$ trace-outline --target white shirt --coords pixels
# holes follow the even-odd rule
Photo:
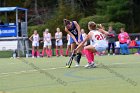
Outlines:
[[[62,32],[56,32],[55,35],[56,39],[62,40],[61,36],[62,34]]]
[[[83,40],[86,38],[86,35],[87,37],[86,33],[84,33],[82,34]]]
[[[36,34],[33,34],[33,42],[39,42],[39,35],[38,34],[34,35]]]
[[[90,31],[92,34],[91,40],[95,43],[102,42],[102,41],[106,41],[106,39],[103,33],[102,33],[97,30],[94,30]]]
[[[51,34],[49,33],[45,33],[44,36],[44,41],[47,41],[45,40],[50,41],[51,39]]]

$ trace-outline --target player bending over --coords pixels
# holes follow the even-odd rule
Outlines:
[[[87,40],[91,40],[92,41],[91,45],[86,46],[84,47],[85,51],[85,54],[88,61],[88,64],[84,67],[88,68],[86,67],[95,67],[94,60],[94,54],[92,53],[105,51],[108,46],[107,42],[106,41],[105,35],[108,35],[109,33],[102,29],[102,28],[101,24],[99,29],[96,29],[96,25],[94,21],[93,23],[92,21],[88,23],[88,28],[90,31],[84,41],[81,43],[79,45],[75,50],[75,52],[78,51],[79,48],[82,47]]]
[[[75,49],[78,44],[79,46],[79,43],[83,41],[83,39],[81,33],[79,24],[75,21],[70,21],[66,19],[64,19],[65,30],[70,36],[70,42],[71,48],[71,52]],[[80,51],[81,53],[81,49],[80,47],[77,51],[76,65],[74,66],[78,67],[80,63],[81,55]]]

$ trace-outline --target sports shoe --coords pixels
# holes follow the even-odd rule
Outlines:
[[[85,68],[90,67],[90,66],[89,62],[88,64],[84,66]]]
[[[110,56],[109,52],[108,55],[109,56]]]
[[[96,64],[93,64],[89,67],[91,68],[95,68],[96,66]]]
[[[32,58],[35,58],[33,55]]]
[[[115,53],[113,53],[113,56],[115,56]]]
[[[94,62],[90,63],[89,62],[86,66],[85,64],[85,68],[92,68],[96,67],[94,63]]]
[[[79,67],[80,66],[77,62],[75,65],[75,67]]]

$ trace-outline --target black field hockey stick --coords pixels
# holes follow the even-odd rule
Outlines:
[[[73,59],[74,59],[75,55],[75,53],[73,51],[72,53],[69,60],[66,64],[66,67],[69,68],[71,67]]]

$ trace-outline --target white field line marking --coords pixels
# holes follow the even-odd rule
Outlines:
[[[125,63],[113,63],[116,64],[127,64]]]
[[[18,63],[12,62],[9,64],[16,64]]]
[[[26,70],[28,71],[24,71],[14,72],[2,73],[0,73],[0,77],[4,77],[14,74],[18,75],[17,74],[29,73],[34,72],[38,72],[38,70]],[[59,67],[57,68],[51,68],[45,69],[41,69],[39,70],[44,70],[45,71],[49,70],[62,69],[67,67]]]
[[[6,75],[9,73],[2,73],[0,74]]]
[[[0,77],[6,77],[12,75],[13,74],[17,74],[15,75],[19,74],[28,73],[34,72],[38,72],[38,70],[28,70],[26,71],[13,72],[1,73],[0,72]],[[43,69],[39,69],[41,70],[48,71],[46,70],[50,70],[63,69],[67,67],[59,67],[57,68],[53,68]],[[113,63],[109,65],[116,65],[120,64],[121,65],[128,64],[130,63]],[[133,62],[131,63],[130,64],[135,64],[140,63],[140,62]],[[98,63],[97,65],[99,65]]]
[[[130,63],[112,63],[115,64],[138,64],[139,63],[140,65],[140,62],[132,62]]]

